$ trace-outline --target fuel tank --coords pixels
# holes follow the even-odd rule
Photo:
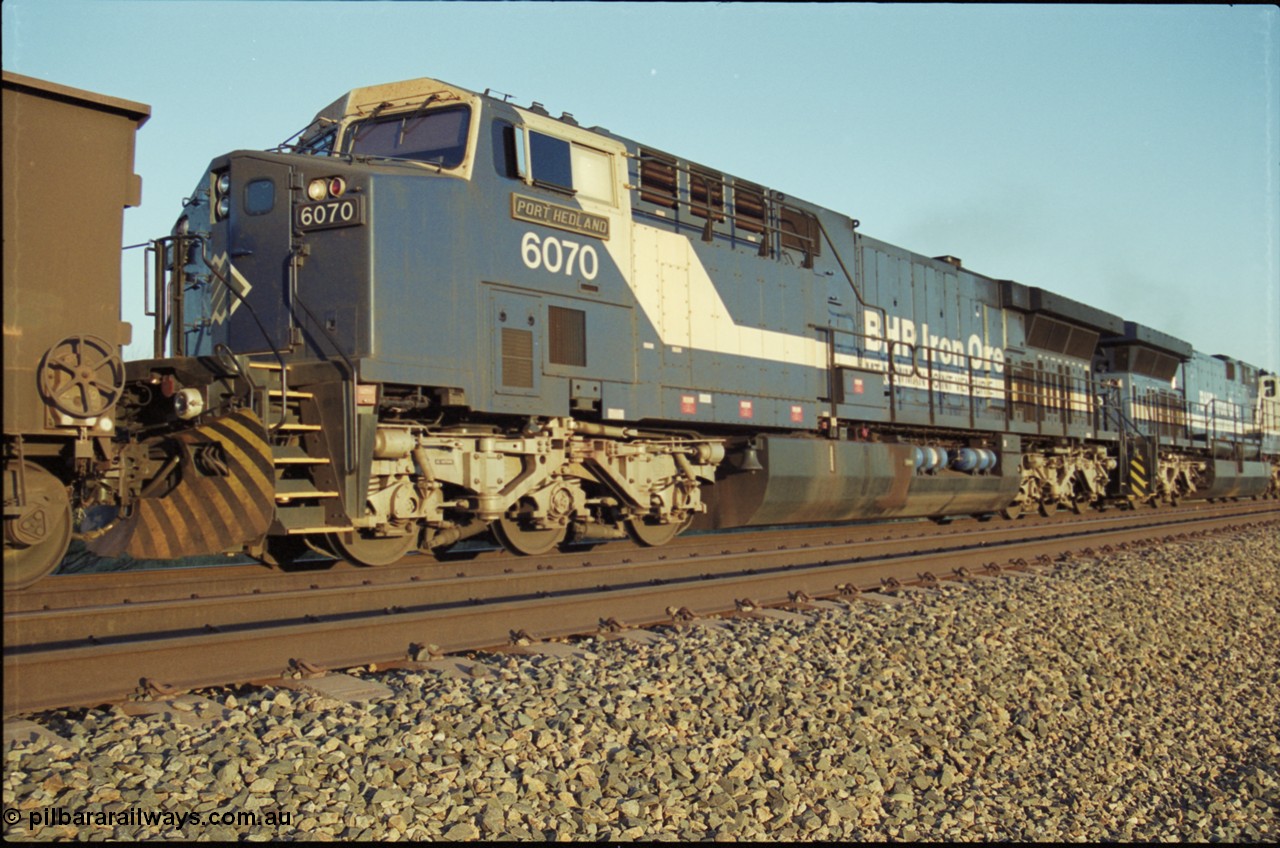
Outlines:
[[[1199,490],[1190,497],[1203,498],[1251,497],[1264,494],[1270,485],[1271,470],[1268,463],[1259,461],[1245,461],[1238,463],[1234,461],[1217,459],[1210,462],[1212,481],[1206,489]]]
[[[916,447],[910,445],[852,442],[774,436],[760,438],[759,460],[763,470],[730,475],[702,491],[709,510],[696,518],[692,528],[709,530],[745,526],[841,521],[899,517],[923,517],[994,512],[1008,505],[1018,495],[1020,454],[1001,452],[997,466],[988,473],[967,473],[943,469],[928,473],[917,473]]]

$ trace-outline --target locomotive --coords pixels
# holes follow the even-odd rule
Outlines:
[[[977,516],[1275,494],[1280,480],[1280,405],[1274,377],[1233,359],[1200,355],[1181,340],[1041,288],[975,273],[953,256],[926,257],[864,235],[855,219],[562,115],[427,78],[352,90],[277,149],[220,155],[200,177],[170,235],[156,241],[155,357],[126,364],[116,441],[128,460],[111,472],[128,502],[88,543],[101,555],[180,556],[238,548],[276,564],[314,551],[376,566],[487,533],[515,554],[540,554],[565,543],[628,537],[659,546],[684,530],[907,517]]]
[[[129,365],[132,382],[173,383],[186,421],[251,409],[268,429],[275,480],[271,528],[255,553],[279,560],[312,548],[374,566],[488,531],[515,553],[539,554],[567,540],[630,536],[644,544],[662,544],[683,530],[889,517],[1005,514],[1185,497],[1248,497],[1274,490],[1277,425],[1275,380],[1242,363],[1201,357],[1183,342],[1049,291],[975,273],[951,257],[928,258],[863,235],[853,219],[575,120],[428,78],[353,90],[325,109],[293,141],[272,151],[236,151],[214,160],[195,188],[167,244],[168,356]],[[143,413],[158,424],[174,415],[160,399]]]

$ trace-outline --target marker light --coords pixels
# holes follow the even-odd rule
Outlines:
[[[328,191],[331,197],[341,197],[345,192],[346,188],[346,184],[343,178],[335,176],[331,178],[328,183]]]

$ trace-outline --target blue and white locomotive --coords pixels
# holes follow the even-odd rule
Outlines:
[[[1240,364],[1231,388],[1201,388],[1206,361],[1186,345],[1057,294],[972,272],[952,257],[930,258],[866,237],[851,218],[562,116],[426,78],[353,90],[321,112],[294,142],[272,151],[237,151],[213,160],[163,244],[156,359],[129,364],[131,382],[162,387],[136,418],[151,427],[187,426],[249,412],[263,423],[271,444],[275,497],[267,536],[243,542],[265,559],[285,559],[309,548],[376,565],[488,531],[515,553],[542,553],[567,539],[630,537],[660,545],[684,529],[916,516],[986,515],[1191,496],[1256,496],[1275,488],[1277,405],[1260,403],[1257,372]],[[1166,421],[1146,397],[1152,390],[1180,405],[1182,417]],[[106,535],[100,545],[107,552],[133,552],[140,536]],[[1232,404],[1232,429],[1220,427],[1224,404]]]

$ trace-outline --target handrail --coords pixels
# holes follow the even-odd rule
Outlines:
[[[859,361],[857,369],[886,375],[890,401],[890,422],[896,422],[898,413],[896,391],[900,379],[919,379],[925,382],[924,389],[928,394],[930,424],[936,422],[935,392],[944,392],[943,386],[963,386],[968,403],[971,427],[976,423],[976,403],[979,372],[984,370],[989,374],[1005,370],[994,358],[972,356],[966,353],[957,354],[966,360],[963,366],[944,366],[936,370],[933,365],[940,361],[940,354],[958,355],[938,348],[874,336],[855,330],[827,325],[809,324],[810,329],[827,334],[827,366],[831,375],[831,416],[835,418],[836,406],[834,387],[835,370],[843,366],[836,363],[835,339],[842,334],[864,343],[857,345]],[[860,364],[868,349],[867,339],[884,348],[883,359],[878,356],[871,361],[884,367],[864,367]],[[1011,403],[1007,372],[1001,396],[1006,424],[1009,420]],[[986,368],[975,368],[975,363],[984,363]],[[994,391],[987,384],[983,390]],[[899,352],[903,348],[907,349],[905,355]]]

